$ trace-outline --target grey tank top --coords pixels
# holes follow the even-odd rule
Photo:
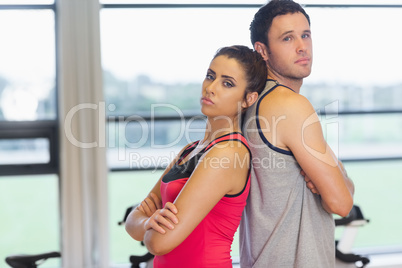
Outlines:
[[[269,94],[278,86],[274,80],[267,80],[266,87],[255,104],[247,110],[243,123],[243,132],[249,144],[252,155],[251,187],[250,192],[240,225],[240,262],[241,268],[255,267],[256,268],[278,267],[299,268],[335,268],[335,245],[334,230],[335,226],[332,214],[327,213],[322,207],[320,197],[312,193],[307,187],[303,177],[300,173],[301,169],[291,152],[275,147],[266,140],[259,128],[258,117],[258,108],[263,98],[269,98]]]

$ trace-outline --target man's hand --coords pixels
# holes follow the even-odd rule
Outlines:
[[[315,186],[313,182],[311,180],[303,170],[300,171],[302,172],[300,172],[303,177],[304,175],[304,179],[306,183],[306,185],[310,190],[311,192],[315,194],[320,195],[320,194],[318,190]]]

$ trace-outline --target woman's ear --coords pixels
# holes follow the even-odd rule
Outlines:
[[[250,92],[248,93],[247,93],[246,97],[242,104],[242,108],[247,108],[254,104],[256,101],[258,97],[258,93],[256,92]]]
[[[260,42],[256,42],[254,45],[254,47],[255,51],[256,51],[262,56],[265,61],[268,59],[268,52],[267,48],[264,44]]]

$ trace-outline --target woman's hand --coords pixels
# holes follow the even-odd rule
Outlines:
[[[149,217],[151,217],[157,209],[161,209],[162,207],[162,203],[161,201],[156,194],[152,193],[150,193],[148,197],[143,200],[138,207],[138,209]]]
[[[174,229],[174,224],[178,224],[178,219],[176,215],[178,211],[177,210],[176,206],[172,203],[168,201],[163,209],[157,209],[153,214],[145,223],[145,229],[147,230],[152,229],[160,233],[165,235],[166,231],[163,227],[164,226],[170,230]]]

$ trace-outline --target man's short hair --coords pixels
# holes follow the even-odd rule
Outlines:
[[[250,36],[253,48],[256,42],[260,42],[264,44],[268,47],[268,33],[272,24],[273,19],[277,16],[281,15],[292,14],[299,12],[303,14],[307,19],[310,26],[310,18],[301,5],[291,0],[271,0],[271,1],[259,9],[259,10],[255,15],[253,20],[250,25]]]

